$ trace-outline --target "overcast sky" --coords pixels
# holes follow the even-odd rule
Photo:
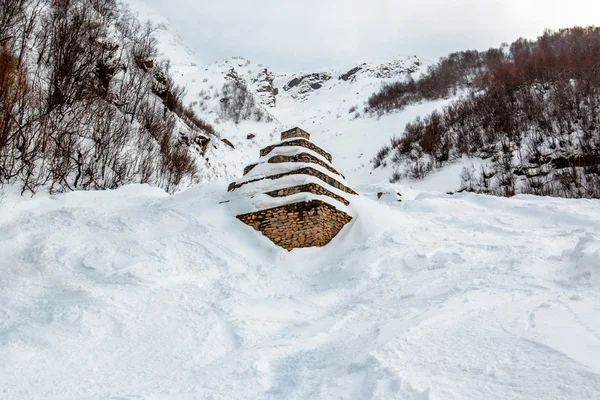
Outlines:
[[[546,28],[554,29],[576,25],[600,25],[600,0],[349,0],[145,0],[157,11],[169,19],[172,26],[204,64],[233,56],[242,56],[280,71],[306,71],[329,67],[341,67],[358,62],[392,58],[404,55],[416,55],[423,59],[433,60],[450,52],[467,49],[485,49],[498,46],[503,42],[511,42],[519,37],[535,38]]]

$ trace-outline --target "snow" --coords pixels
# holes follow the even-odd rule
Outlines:
[[[260,158],[258,162],[268,162],[268,160],[277,155],[283,155],[292,157],[304,153],[308,154],[316,158],[327,165],[333,168],[333,165],[324,157],[320,154],[308,148],[299,146],[285,146],[281,147],[276,147],[272,149],[269,153],[264,156]]]
[[[481,159],[464,156],[460,160],[446,165],[433,173],[420,180],[405,180],[403,183],[412,189],[423,190],[433,192],[439,192],[443,193],[456,191],[461,185],[461,173],[464,168],[469,168],[473,167],[477,171],[483,166],[489,165],[490,160],[481,160]],[[389,169],[384,169],[385,173],[389,173]]]
[[[318,178],[308,175],[298,174],[296,175],[289,175],[274,179],[264,179],[248,183],[234,190],[231,195],[241,195],[247,197],[252,197],[260,193],[264,193],[288,188],[313,183],[317,184],[350,202],[354,195],[351,194],[338,189],[330,185],[326,182]]]
[[[342,176],[332,172],[318,164],[301,162],[283,162],[279,163],[262,163],[258,164],[243,177],[235,182],[239,184],[247,182],[265,177],[292,172],[302,168],[306,168],[309,167],[322,173],[334,179],[345,186],[349,186]]]
[[[215,139],[200,162],[199,185],[172,196],[146,185],[131,185],[115,190],[23,198],[10,189],[0,200],[0,399],[15,399],[213,399],[595,399],[600,398],[600,201],[519,196],[509,199],[470,194],[445,194],[458,188],[462,167],[484,165],[486,161],[464,158],[419,181],[388,182],[390,168],[372,169],[371,159],[392,136],[400,134],[407,122],[448,104],[449,100],[418,104],[380,118],[364,115],[362,109],[369,96],[383,84],[398,79],[397,75],[377,75],[403,66],[402,61],[369,63],[348,82],[336,78],[348,69],[321,71],[333,76],[319,89],[297,96],[281,88],[298,74],[272,73],[278,93],[275,107],[262,103],[274,122],[243,121],[239,124],[219,120],[217,91],[232,67],[261,101],[265,66],[238,58],[200,66],[166,21],[140,0],[126,0],[135,12],[160,24],[159,41],[163,55],[171,59],[176,82],[188,86],[188,101],[197,101],[198,115],[217,125],[220,136],[231,141],[235,150]],[[327,247],[285,251],[234,217],[238,214],[294,201],[319,199],[344,210],[355,217]],[[309,131],[313,142],[333,155],[333,165],[360,196],[349,195],[314,177],[298,175],[249,183],[228,194],[226,182],[241,178],[243,168],[258,158],[259,150],[279,140],[280,132],[295,125]],[[327,197],[304,193],[276,199],[260,193],[313,182],[351,201],[349,207]],[[284,164],[260,164],[244,178],[290,169]],[[305,148],[279,147],[260,159],[303,151],[324,159]],[[348,111],[356,105],[359,117]]]
[[[155,188],[135,184],[116,190],[20,199],[9,194],[0,205],[0,369],[0,391],[2,399],[258,399],[262,398],[361,399],[561,399],[593,399],[600,395],[600,201],[523,197],[507,199],[468,194],[446,195],[400,187],[404,202],[381,202],[376,199],[375,184],[357,187],[361,195],[352,197],[353,220],[327,247],[284,251],[233,217],[236,204],[228,203],[225,183],[204,184],[171,197]]]
[[[238,57],[218,61],[208,65],[201,65],[177,35],[168,20],[154,12],[145,0],[126,0],[131,8],[143,18],[149,19],[160,26],[158,37],[160,50],[163,56],[170,59],[172,75],[177,83],[187,88],[186,102],[196,102],[195,109],[199,116],[216,126],[221,136],[231,141],[235,150],[220,145],[207,156],[208,162],[199,161],[200,170],[199,182],[232,180],[242,175],[243,168],[255,159],[260,149],[279,141],[280,133],[288,128],[298,126],[311,133],[311,141],[333,155],[333,164],[338,171],[347,178],[350,186],[371,182],[372,165],[371,160],[382,146],[388,143],[391,137],[401,134],[406,124],[417,116],[428,113],[447,104],[449,100],[419,104],[409,108],[404,112],[378,118],[364,115],[363,109],[369,97],[385,83],[389,83],[408,77],[407,71],[417,70],[412,75],[417,75],[427,67],[414,56],[356,64],[325,71],[309,71],[297,73],[288,73],[272,71],[269,66]],[[220,100],[219,92],[231,70],[246,84],[266,114],[273,118],[273,122],[242,121],[238,124],[223,120],[219,114]],[[324,73],[332,78],[322,83],[322,87],[297,96],[296,87],[289,91],[283,89],[291,79],[313,73]],[[264,101],[264,96],[270,92],[260,92],[266,85],[265,67],[273,81],[273,87],[278,90],[274,108],[270,100]],[[357,65],[362,68],[352,79],[345,81],[338,78]],[[387,180],[393,171],[381,171],[382,179]],[[361,117],[355,118],[354,113],[348,113],[351,106],[356,108]],[[245,138],[250,132],[257,136],[252,141]]]
[[[250,201],[247,198],[237,197],[231,200],[229,207],[233,215],[237,215],[264,210],[270,209],[290,204],[302,202],[309,202],[317,200],[326,203],[351,216],[356,215],[353,209],[345,205],[339,201],[329,196],[319,195],[306,192],[302,192],[282,197],[272,197],[265,194],[255,194]]]

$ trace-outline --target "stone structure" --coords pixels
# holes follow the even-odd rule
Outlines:
[[[347,223],[352,219],[348,214],[327,203],[317,200],[309,202],[300,202],[247,214],[236,216],[243,222],[261,232],[276,244],[288,250],[298,248],[316,246],[320,247],[329,243],[343,227]]]
[[[302,167],[288,172],[277,174],[261,177],[239,183],[234,182],[229,185],[228,191],[234,190],[247,184],[266,179],[272,179],[270,180],[281,178],[286,176],[302,174],[313,176],[338,189],[350,194],[357,194],[354,190],[342,184],[327,174],[312,167]]]
[[[309,140],[311,135],[307,132],[297,127],[296,127],[289,130],[282,132],[281,136],[281,140],[286,140],[292,138],[303,138]]]
[[[312,163],[322,166],[335,174],[339,175],[343,177],[337,170],[330,165],[308,153],[302,153],[293,156],[279,155],[274,156],[269,159],[267,163],[299,162]],[[259,163],[255,163],[247,166],[244,170],[244,175],[246,175]]]
[[[267,147],[260,150],[261,158],[271,152],[274,148],[279,147],[283,147],[298,146],[307,148],[317,153],[326,158],[328,162],[332,163],[332,156],[308,140],[298,139],[300,140],[293,140],[281,142],[277,144],[271,145]]]
[[[317,246],[321,247],[329,243],[352,218],[343,207],[350,204],[349,196],[358,194],[345,184],[343,176],[331,165],[332,156],[311,142],[309,133],[299,128],[294,128],[282,133],[281,142],[267,147],[260,151],[261,161],[247,166],[244,170],[245,178],[238,182],[231,183],[228,190],[232,191],[243,187],[248,188],[254,185],[287,177],[296,178],[300,175],[316,178],[304,183],[281,188],[281,180],[276,190],[265,190],[264,195],[281,200],[281,205],[275,207],[262,209],[237,216],[239,220],[259,231],[276,244],[288,250],[305,247]],[[306,201],[296,196],[303,193],[322,196],[323,200],[317,199]],[[287,163],[282,168],[276,168],[280,163]],[[260,174],[255,168],[261,164]],[[298,163],[297,169],[292,163]],[[327,202],[326,198],[334,200]]]
[[[317,184],[312,183],[310,184],[306,184],[268,192],[266,194],[272,197],[282,197],[289,196],[295,194],[304,192],[327,196],[335,199],[346,205],[350,205],[350,202],[341,196],[337,195]]]

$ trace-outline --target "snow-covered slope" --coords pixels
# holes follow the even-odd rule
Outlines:
[[[382,83],[403,77],[419,66],[414,58],[354,65],[334,70],[284,74],[238,57],[201,67],[164,20],[158,37],[179,82],[188,85],[188,96],[201,116],[215,122],[221,136],[231,141],[235,149],[219,142],[208,149],[201,181],[208,182],[170,197],[158,189],[136,184],[107,192],[78,192],[24,200],[10,192],[0,205],[0,399],[397,399],[600,399],[600,201],[520,197],[508,199],[466,194],[451,196],[442,193],[457,188],[459,165],[449,167],[420,183],[387,184],[389,171],[372,170],[370,158],[411,119],[445,103],[425,103],[379,119],[362,116],[363,103]],[[278,140],[280,131],[296,124],[311,132],[311,140],[333,154],[333,165],[361,196],[353,196],[348,212],[355,217],[327,247],[284,251],[234,217],[239,211],[264,205],[251,204],[243,194],[266,191],[265,181],[228,193],[227,183],[242,176],[242,168],[259,157],[258,149]],[[232,68],[273,121],[225,121],[219,116],[221,86],[232,78]],[[161,20],[137,0],[130,0],[142,17]]]
[[[216,126],[222,137],[226,138],[234,144],[235,149],[220,146],[208,156],[210,162],[205,168],[200,181],[225,179],[232,180],[241,175],[244,166],[254,159],[259,149],[279,139],[279,132],[288,128],[299,126],[311,132],[311,140],[330,151],[334,157],[334,162],[352,185],[370,181],[372,169],[371,160],[384,143],[403,129],[404,125],[418,115],[424,114],[444,105],[446,101],[422,104],[410,108],[404,113],[388,115],[379,119],[362,115],[366,100],[385,83],[389,83],[419,74],[426,66],[416,57],[409,57],[358,63],[324,71],[310,71],[287,73],[270,70],[269,66],[239,57],[218,61],[209,65],[201,65],[189,49],[174,32],[168,21],[151,10],[143,0],[127,0],[133,11],[138,13],[141,19],[149,19],[159,26],[156,36],[163,56],[170,59],[173,75],[178,83],[187,86],[186,102],[194,103],[198,114]],[[257,105],[272,122],[244,120],[237,124],[224,119],[220,112],[223,99],[222,89],[224,84],[233,80],[242,82],[255,99]],[[377,171],[383,180],[388,178],[390,171]],[[454,185],[446,186],[442,190],[456,189]],[[255,135],[254,139],[246,139],[249,134]]]
[[[467,194],[452,196],[406,191],[403,202],[375,200],[377,187],[358,187],[362,195],[351,202],[357,216],[330,245],[320,249],[281,250],[261,235],[232,217],[239,201],[223,184],[205,184],[174,196],[145,186],[128,186],[115,191],[75,193],[18,202],[9,197],[0,206],[0,392],[3,399],[455,399],[591,399],[600,398],[600,202],[526,197],[507,199]]]
[[[406,78],[422,68],[417,58],[407,58],[388,62],[361,64],[360,69],[347,79],[346,74],[356,69],[351,66],[337,70],[307,74],[303,73],[289,74],[271,72],[266,66],[236,57],[207,66],[173,66],[174,74],[188,89],[187,101],[196,102],[196,109],[199,114],[215,123],[225,137],[234,143],[236,148],[227,159],[227,166],[239,176],[244,166],[250,161],[249,157],[267,144],[278,139],[278,132],[298,125],[311,133],[311,140],[331,152],[334,157],[334,163],[347,175],[351,185],[369,181],[372,170],[371,160],[382,145],[386,143],[414,117],[445,105],[447,101],[428,103],[411,107],[405,113],[388,115],[379,119],[363,115],[364,104],[370,95],[384,83]],[[249,89],[264,112],[272,118],[271,122],[242,121],[238,124],[222,119],[218,112],[222,98],[220,88],[233,77],[241,80]],[[248,134],[257,135],[252,141],[246,139]],[[232,180],[232,174],[221,174],[221,176]],[[381,175],[390,175],[388,170]],[[290,88],[290,82],[297,83]]]

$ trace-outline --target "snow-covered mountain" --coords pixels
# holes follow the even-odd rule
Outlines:
[[[222,137],[227,139],[236,147],[219,146],[208,150],[201,164],[200,182],[222,179],[232,180],[241,175],[243,167],[256,157],[258,149],[274,141],[282,130],[298,125],[311,132],[312,140],[331,151],[337,164],[347,175],[351,184],[371,181],[372,166],[371,161],[381,146],[385,144],[417,115],[424,114],[444,105],[447,101],[433,102],[415,106],[403,113],[376,118],[362,115],[366,100],[384,84],[418,75],[426,65],[415,56],[368,62],[363,62],[323,71],[279,72],[260,62],[239,57],[218,61],[208,65],[201,65],[192,52],[175,33],[167,20],[154,12],[142,0],[127,0],[130,7],[143,19],[148,19],[159,27],[156,34],[163,57],[171,60],[171,68],[177,83],[187,88],[186,101],[192,104],[199,115],[215,125]],[[224,118],[220,112],[224,100],[223,85],[233,81],[243,84],[254,99],[257,107],[268,117],[259,122],[252,119],[241,121],[237,124]],[[460,183],[459,172],[451,180],[438,190],[445,191],[456,189]],[[414,182],[415,187],[429,186],[429,182]],[[389,176],[390,172],[380,170],[374,173]],[[449,168],[455,172],[461,168]],[[439,179],[431,177],[438,184]],[[255,137],[247,139],[250,134]]]
[[[402,126],[417,113],[430,111],[440,104],[427,104],[415,107],[412,112],[376,119],[362,116],[362,110],[368,97],[384,83],[404,78],[420,69],[421,63],[416,57],[389,62],[366,64],[322,72],[306,73],[282,73],[271,71],[267,66],[241,58],[225,60],[207,66],[189,65],[172,65],[174,75],[188,90],[186,100],[193,103],[197,112],[215,124],[223,135],[234,144],[235,149],[227,150],[231,155],[221,154],[217,157],[227,160],[222,169],[217,168],[217,177],[230,179],[238,175],[258,149],[273,141],[278,133],[286,128],[300,126],[311,132],[314,142],[331,150],[336,161],[357,183],[363,182],[373,169],[370,162],[380,146],[388,141],[398,126]],[[273,120],[269,122],[249,120],[241,121],[237,124],[222,118],[220,113],[222,102],[228,100],[223,96],[222,87],[229,81],[241,82],[255,99],[256,105]],[[250,142],[247,138],[248,134],[256,135]]]
[[[356,64],[329,70],[288,73],[272,71],[269,66],[237,57],[202,66],[165,20],[139,0],[128,0],[135,12],[161,25],[156,33],[164,57],[171,59],[171,71],[178,84],[187,85],[186,101],[193,103],[197,113],[215,125],[219,135],[198,159],[200,184],[173,195],[146,185],[128,185],[112,191],[76,192],[25,199],[9,189],[0,202],[0,397],[4,399],[162,399],[462,399],[600,399],[600,203],[595,200],[569,200],[519,195],[510,199],[470,194],[445,194],[459,186],[463,162],[450,165],[422,181],[389,183],[389,171],[372,169],[371,158],[409,121],[449,102],[425,102],[379,118],[362,115],[365,100],[383,84],[418,73],[425,66],[415,57]],[[285,251],[235,218],[241,195],[226,190],[229,182],[242,176],[242,168],[259,157],[259,149],[278,140],[281,130],[297,125],[311,132],[311,140],[331,152],[334,165],[359,194],[351,203],[353,219],[327,247]],[[250,117],[235,123],[223,113],[233,95],[222,88],[233,81],[246,88],[253,102],[244,103]]]

